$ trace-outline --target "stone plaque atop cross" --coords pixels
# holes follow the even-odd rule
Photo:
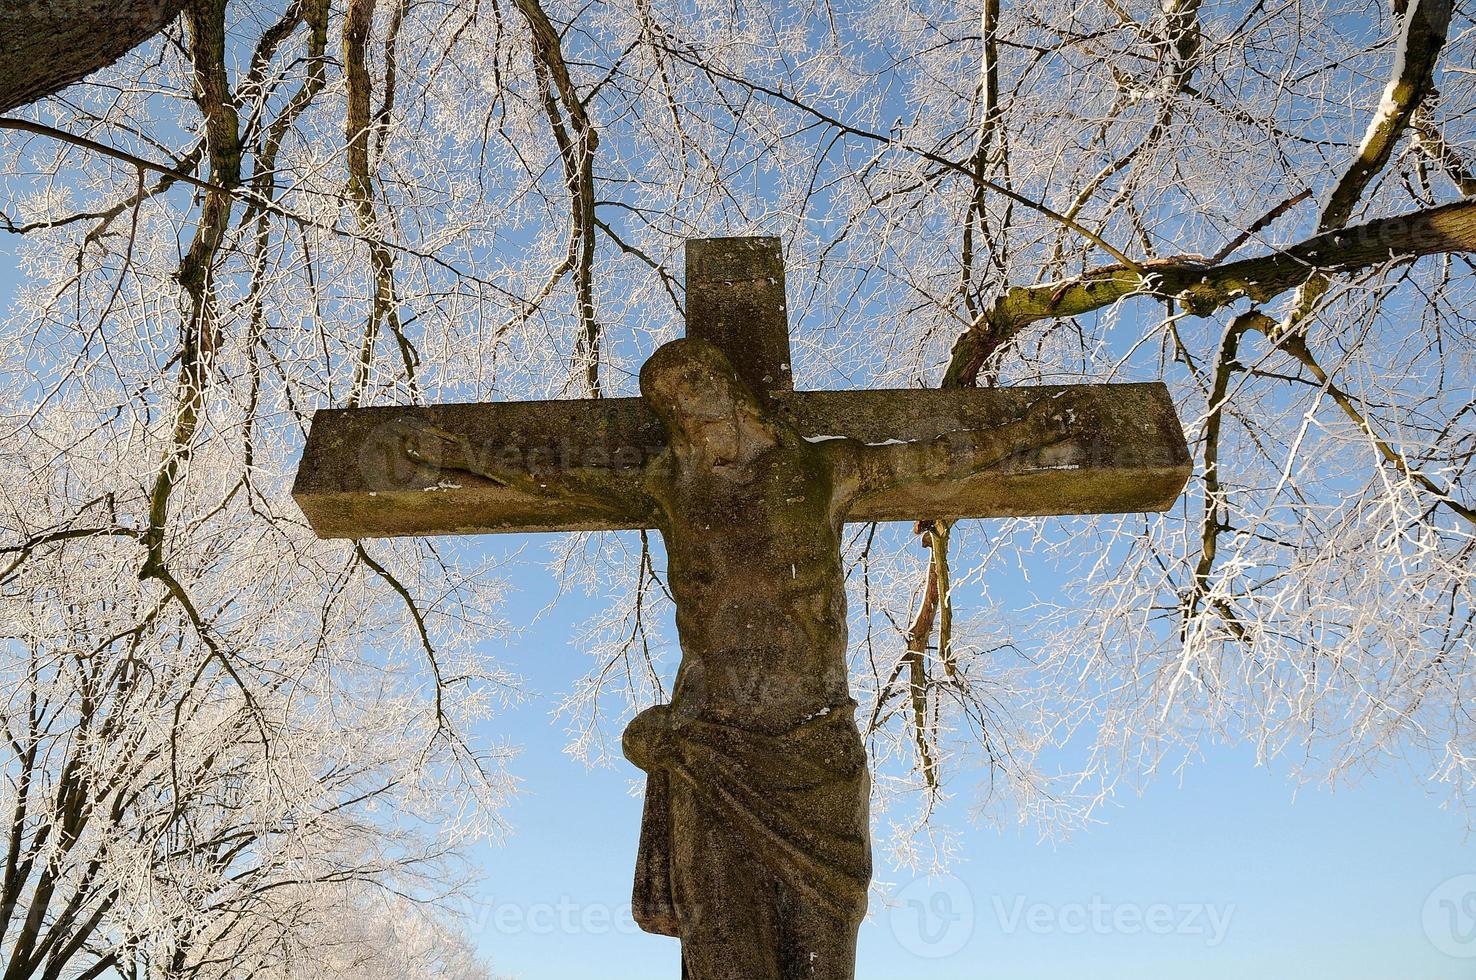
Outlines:
[[[316,533],[329,537],[657,528],[665,541],[682,656],[670,703],[642,711],[625,731],[624,753],[648,775],[633,902],[636,919],[647,931],[680,937],[684,977],[704,980],[850,980],[871,871],[867,765],[848,684],[842,526],[851,522],[1157,511],[1171,507],[1191,473],[1190,454],[1166,388],[1158,383],[925,390],[794,391],[780,245],[773,237],[696,240],[687,245],[687,336],[659,348],[640,370],[641,397],[320,410],[315,416],[293,493]]]

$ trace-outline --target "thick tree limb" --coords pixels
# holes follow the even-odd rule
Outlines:
[[[43,98],[112,63],[168,26],[184,7],[184,0],[69,0],[65,3],[48,3],[35,0],[0,0],[0,111],[8,111]]]
[[[1422,0],[1402,12],[1394,70],[1354,159],[1328,197],[1319,224],[1319,232],[1345,226],[1367,186],[1383,169],[1415,112],[1431,92],[1433,71],[1445,42],[1451,16],[1451,0]]]
[[[1001,295],[956,343],[945,378],[945,386],[972,384],[986,360],[1026,327],[1041,320],[1076,316],[1102,309],[1134,294],[1174,297],[1187,312],[1204,317],[1244,298],[1263,303],[1302,284],[1317,273],[1350,273],[1392,261],[1403,261],[1433,254],[1476,251],[1476,202],[1462,202],[1377,220],[1342,230],[1317,235],[1280,252],[1213,265],[1192,257],[1167,258],[1146,265],[1143,275],[1121,266],[1102,267],[1071,281],[1014,288]]]
[[[172,442],[157,473],[149,501],[149,525],[144,537],[148,554],[139,578],[168,580],[165,544],[171,498],[190,454],[202,412],[209,375],[209,364],[220,344],[213,274],[233,209],[235,190],[240,186],[242,153],[238,116],[233,106],[226,65],[225,0],[198,0],[187,10],[186,25],[194,68],[195,100],[204,120],[212,190],[205,195],[193,239],[177,270],[177,277],[187,297],[186,315],[180,327],[179,378]]]
[[[1421,0],[1413,4],[1396,2],[1395,13],[1399,19],[1395,45],[1395,56],[1390,78],[1356,152],[1324,201],[1317,228],[1319,232],[1331,232],[1346,226],[1363,194],[1390,161],[1394,150],[1417,110],[1433,92],[1433,73],[1446,40],[1451,14],[1451,0]],[[1329,286],[1326,276],[1316,275],[1300,285],[1292,311],[1286,316],[1283,331],[1291,332],[1310,314]]]

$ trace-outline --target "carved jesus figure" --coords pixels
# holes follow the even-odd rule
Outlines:
[[[665,345],[647,361],[640,376],[642,395],[667,428],[669,448],[648,465],[646,483],[664,540],[683,656],[670,704],[652,707],[633,720],[623,737],[626,757],[649,774],[634,910],[643,929],[682,937],[685,975],[698,980],[849,980],[854,974],[856,931],[864,914],[871,869],[866,756],[848,687],[846,613],[840,533],[849,503],[875,482],[896,483],[898,469],[919,480],[948,465],[947,445],[917,444],[904,460],[849,439],[803,438],[757,400],[716,346],[688,338]],[[1064,406],[1055,403],[993,433],[1000,459],[1023,443],[1038,445],[1060,437]]]

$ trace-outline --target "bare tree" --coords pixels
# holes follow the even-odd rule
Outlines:
[[[171,887],[193,926],[159,946],[142,945],[149,882],[225,875],[215,841],[239,820],[369,887],[409,874],[428,902],[454,881],[437,862],[492,825],[507,784],[502,755],[473,748],[467,728],[519,689],[476,645],[497,623],[498,575],[463,544],[332,545],[314,542],[285,492],[309,413],[316,406],[630,392],[636,365],[681,322],[680,243],[693,235],[765,232],[785,237],[801,384],[982,385],[1164,377],[1175,389],[1201,465],[1183,507],[1164,516],[852,529],[854,665],[879,775],[877,811],[900,862],[934,861],[952,846],[934,805],[981,772],[986,815],[1071,822],[1126,781],[1184,761],[1205,738],[1247,741],[1265,756],[1294,752],[1305,779],[1339,779],[1398,760],[1462,801],[1476,778],[1472,723],[1473,412],[1474,85],[1471,11],[1439,0],[1367,8],[1242,2],[764,4],[755,2],[426,4],[409,0],[194,0],[179,38],[164,38],[9,126],[3,216],[24,274],[4,329],[4,604],[11,657],[3,711],[14,754],[4,806],[23,808],[8,901],[17,930],[36,917],[28,977],[126,955],[137,976],[206,968],[200,949],[296,950],[275,868],[257,843],[229,859],[251,865],[228,909],[208,887]],[[663,554],[651,539],[611,534],[574,540],[552,559],[561,577],[612,598],[580,632],[593,660],[560,701],[575,754],[599,760],[623,717],[662,694],[669,660]],[[124,723],[137,741],[121,812],[94,754],[130,744],[102,728]],[[400,814],[452,819],[448,845],[415,837]],[[393,839],[404,863],[380,868],[360,844]],[[69,799],[89,813],[86,832],[69,831]]]

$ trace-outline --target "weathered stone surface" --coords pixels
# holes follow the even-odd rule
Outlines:
[[[865,911],[871,869],[866,758],[848,688],[844,570],[840,550],[843,511],[852,488],[849,451],[832,442],[810,443],[762,404],[715,347],[695,338],[666,344],[649,359],[641,373],[641,391],[670,434],[668,446],[650,467],[647,492],[657,505],[683,654],[670,704],[653,707],[634,719],[623,738],[627,756],[656,782],[642,826],[642,862],[632,903],[638,920],[681,937],[687,976],[702,980],[850,980],[854,972],[856,932]]]
[[[608,400],[461,404],[408,408],[388,407],[319,411],[315,416],[292,494],[318,534],[324,537],[361,537],[525,531],[592,530],[654,526],[654,514],[637,504],[644,465],[664,448],[665,436],[658,420],[637,398]],[[596,499],[575,498],[560,491],[580,475],[602,485],[607,492]],[[501,483],[477,475],[477,471],[504,473]],[[547,477],[564,476],[549,488]]]
[[[686,249],[687,317],[686,336],[708,341],[725,353],[740,378],[764,402],[771,393],[793,389],[783,260],[780,242],[776,237],[703,239],[689,242]]]
[[[661,453],[666,441],[661,424],[639,398],[595,401],[521,402],[319,411],[314,421],[293,494],[316,531],[322,537],[350,537],[655,527],[655,513],[640,499],[644,467]],[[776,393],[773,411],[807,438],[842,436],[865,445],[890,462],[892,480],[854,501],[845,519],[857,521],[1154,511],[1170,507],[1187,480],[1192,464],[1167,389],[1154,383],[978,389]],[[992,468],[977,470],[979,445],[993,431],[1047,398],[1075,414],[1061,443],[1027,447]],[[924,445],[947,451],[951,462],[943,472],[922,476],[918,449]],[[564,491],[581,483],[591,491],[576,497]],[[501,473],[502,485],[476,473]]]

